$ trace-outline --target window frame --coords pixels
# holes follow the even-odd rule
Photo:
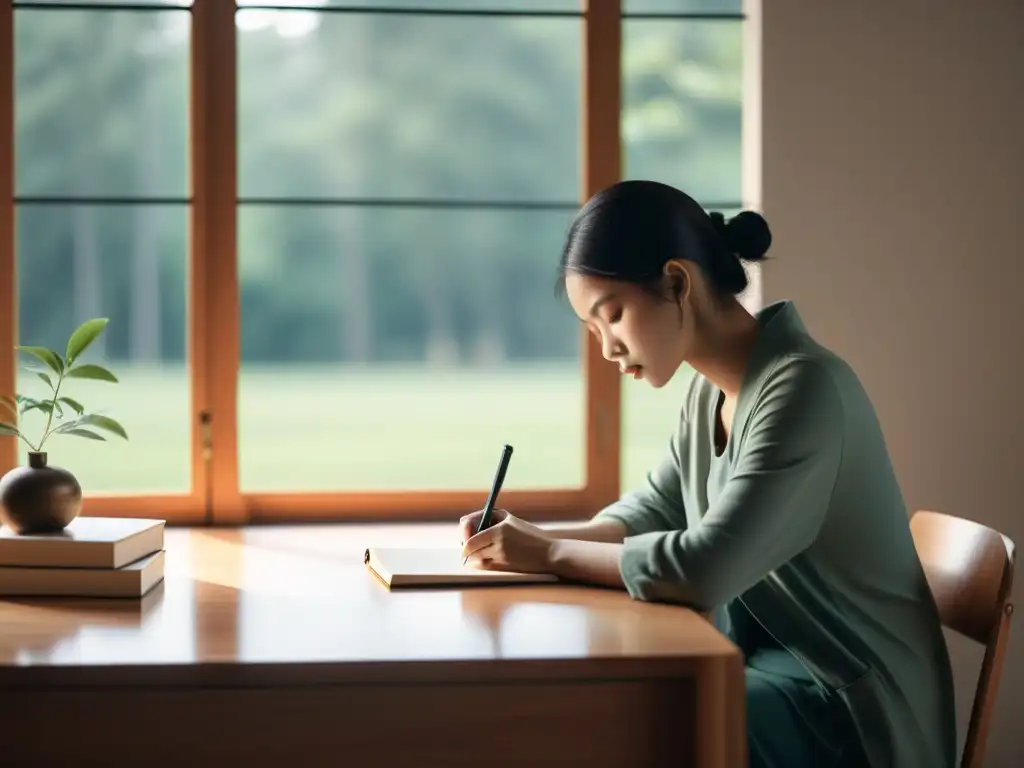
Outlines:
[[[0,354],[0,393],[10,396],[16,391],[17,363],[15,345],[18,310],[17,304],[18,288],[16,265],[14,219],[14,96],[13,3],[9,0],[0,0],[0,307],[8,306],[10,310],[0,313],[0,349],[10,350],[10,354]],[[16,437],[0,437],[0,471],[5,473],[17,464]]]
[[[477,491],[411,490],[246,493],[240,488],[237,404],[240,367],[240,306],[237,223],[239,204],[237,172],[237,3],[224,0],[195,0],[191,8],[166,7],[191,14],[189,122],[190,208],[189,212],[187,361],[190,374],[192,488],[184,494],[84,494],[83,515],[160,517],[170,523],[231,525],[312,521],[448,521],[483,504],[488,478],[483,478]],[[620,496],[621,432],[621,378],[616,367],[603,359],[597,341],[581,327],[581,372],[584,383],[584,480],[582,486],[539,490],[508,489],[500,501],[530,521],[585,519]],[[622,100],[621,50],[624,20],[653,14],[623,14],[622,0],[583,0],[581,10],[572,14],[582,25],[580,201],[622,178],[621,104]],[[0,393],[14,394],[17,377],[17,295],[14,171],[14,0],[0,0],[0,307],[0,348],[12,351],[0,356]],[[0,475],[17,464],[16,437],[0,437]],[[663,14],[669,18],[684,18],[692,14]]]

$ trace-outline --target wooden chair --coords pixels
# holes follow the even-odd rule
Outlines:
[[[960,768],[981,768],[1008,640],[1013,606],[1010,602],[1015,558],[1015,545],[1009,538],[979,523],[937,512],[919,510],[911,518],[910,525],[915,544],[944,626],[984,645],[986,650],[980,671]]]

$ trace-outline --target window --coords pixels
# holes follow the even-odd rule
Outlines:
[[[238,11],[239,278],[241,287],[241,371],[239,385],[239,473],[242,492],[288,491],[477,490],[489,483],[503,441],[516,447],[506,488],[576,488],[584,483],[579,329],[553,295],[553,260],[578,200],[581,24],[572,13],[553,17],[305,12],[243,8]],[[303,408],[275,408],[280,391]]]
[[[532,518],[588,516],[638,480],[661,455],[678,408],[678,385],[654,394],[624,387],[554,290],[555,265],[567,226],[582,199],[622,176],[656,178],[683,186],[711,206],[740,207],[741,19],[739,0],[628,0],[583,8],[579,0],[311,0],[300,2],[138,0],[106,3],[0,2],[0,52],[0,94],[0,175],[12,205],[0,193],[0,283],[18,314],[0,318],[0,345],[33,344],[61,349],[73,327],[88,317],[110,317],[110,325],[88,356],[117,373],[120,383],[74,382],[73,396],[120,419],[131,440],[100,443],[59,435],[46,443],[51,462],[72,470],[84,485],[87,513],[160,515],[174,522],[453,517],[480,506],[504,442],[516,447],[501,502]],[[23,459],[26,446],[0,437],[0,471]],[[40,396],[47,385],[19,366],[16,392]],[[12,360],[0,359],[0,393],[15,388]],[[30,413],[21,422],[31,435],[45,426]]]
[[[152,497],[161,493],[161,501],[141,508],[158,513],[162,505],[197,512],[201,504],[192,491],[190,365],[186,344],[189,195],[188,150],[190,18],[189,9],[158,4],[91,8],[45,3],[15,3],[2,30],[13,22],[13,47],[5,41],[0,47],[13,51],[12,73],[0,68],[13,88],[13,117],[0,135],[13,129],[14,241],[1,244],[0,251],[13,247],[17,281],[3,280],[17,289],[17,339],[6,333],[1,345],[9,350],[14,342],[63,350],[70,332],[86,318],[108,317],[111,324],[89,349],[88,360],[114,370],[120,384],[67,379],[60,392],[94,410],[106,410],[129,429],[129,442],[114,438],[100,448],[92,440],[54,435],[43,444],[51,464],[71,468],[91,497],[87,503],[94,507],[98,497]],[[17,392],[40,399],[52,394],[49,386],[22,365],[17,377]],[[47,414],[35,409],[22,415],[21,428],[36,446],[47,428]],[[129,510],[136,502],[113,498],[112,504]],[[18,443],[19,461],[24,461],[28,445]]]

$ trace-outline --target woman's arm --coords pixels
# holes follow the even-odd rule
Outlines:
[[[624,581],[620,573],[620,557],[624,543],[631,537],[660,532],[685,530],[687,523],[683,500],[679,439],[686,421],[681,420],[680,427],[670,442],[669,450],[658,467],[648,474],[646,484],[601,510],[590,520],[578,523],[538,525],[519,520],[502,509],[494,510],[494,523],[487,530],[477,533],[482,512],[477,511],[460,519],[464,558],[479,567],[524,571],[542,570],[570,580],[623,587]]]
[[[650,532],[627,538],[621,548],[619,563],[625,587],[634,598],[709,607],[721,604],[739,594],[812,544],[828,511],[843,449],[843,403],[828,371],[816,362],[797,359],[783,364],[764,389],[731,476],[698,525],[683,531]],[[565,572],[596,573],[596,553],[570,550],[561,554]]]
[[[612,543],[597,541],[569,540],[558,540],[553,543],[548,553],[548,571],[564,580],[620,588],[625,586],[619,564],[621,553],[623,548],[621,542]]]
[[[582,523],[572,523],[557,525],[540,525],[541,529],[550,537],[560,540],[574,540],[588,542],[596,542],[621,544],[627,534],[627,529],[624,523],[612,518],[594,518]]]
[[[683,530],[688,526],[683,500],[680,446],[686,427],[684,414],[676,431],[670,440],[668,448],[661,461],[652,471],[648,472],[644,483],[638,488],[622,496],[622,498],[599,511],[592,520],[592,524],[615,522],[623,527],[624,536],[613,541],[621,542],[625,537],[660,531]],[[594,541],[612,541],[612,539],[601,538]]]
[[[555,575],[567,580],[621,588],[625,586],[620,567],[620,559],[626,537],[662,531],[682,531],[686,529],[686,517],[683,502],[679,440],[686,422],[682,420],[679,428],[670,441],[669,449],[659,465],[647,475],[645,484],[599,512],[591,520],[581,523],[543,526],[542,531],[555,540],[548,553],[548,569]]]

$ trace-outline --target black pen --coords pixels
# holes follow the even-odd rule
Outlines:
[[[491,489],[478,525],[477,533],[481,532],[490,526],[494,508],[503,484],[513,450],[511,446],[506,444],[503,448],[498,467],[492,485]]]
[[[496,501],[502,487],[513,450],[512,446],[507,444],[503,447],[498,467],[493,480],[491,489],[481,516],[476,533],[478,534],[490,526]],[[468,560],[468,555],[464,560],[464,565]]]

